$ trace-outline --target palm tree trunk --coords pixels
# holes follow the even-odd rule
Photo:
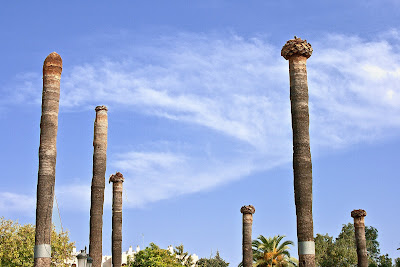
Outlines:
[[[309,128],[308,89],[307,79],[306,60],[312,55],[312,49],[310,44],[306,41],[295,37],[295,39],[289,40],[282,49],[281,54],[285,59],[289,60],[290,86],[290,92],[293,136],[293,159],[294,181],[295,200],[297,221],[297,232],[299,252],[299,266],[315,266],[315,249],[313,233],[312,194],[312,168],[310,147]]]
[[[43,69],[43,82],[42,109],[40,129],[39,165],[37,191],[36,220],[34,258],[34,267],[50,267],[51,263],[51,242],[52,220],[52,214],[54,193],[56,162],[56,156],[57,152],[56,147],[58,124],[59,100],[60,96],[60,83],[62,68],[62,59],[57,53],[53,52],[47,56],[44,62]]]
[[[101,267],[102,261],[102,237],[103,215],[104,194],[105,184],[106,161],[107,143],[107,130],[108,126],[107,113],[107,106],[97,106],[95,110],[96,112],[96,118],[94,124],[94,139],[93,144],[94,148],[93,159],[93,175],[91,189],[91,198],[90,221],[89,251],[89,255],[93,260],[92,267]]]
[[[358,262],[358,267],[367,267],[368,265],[368,258],[366,242],[364,217],[366,216],[366,211],[361,209],[357,210],[353,210],[350,216],[354,218],[355,236],[357,250]]]
[[[112,267],[121,267],[122,255],[122,196],[124,177],[119,171],[114,175],[110,176],[109,182],[113,182],[113,193],[112,216]]]
[[[243,257],[242,262],[244,267],[251,267],[253,262],[252,241],[252,231],[253,215],[255,212],[255,208],[251,205],[247,205],[249,206],[244,206],[241,208],[241,212],[243,215],[243,222],[242,243],[242,255]]]

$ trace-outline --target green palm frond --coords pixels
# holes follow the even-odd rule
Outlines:
[[[289,240],[283,241],[285,237],[284,235],[279,235],[272,237],[266,237],[262,235],[259,235],[258,238],[252,241],[253,253],[253,267],[262,267],[267,266],[272,264],[272,260],[280,262],[279,266],[297,266],[295,258],[291,258],[290,253],[289,254],[290,246],[294,246],[294,242]],[[242,262],[238,267],[243,267]]]

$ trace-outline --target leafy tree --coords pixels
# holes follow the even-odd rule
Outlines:
[[[150,246],[145,249],[138,252],[134,257],[134,259],[129,258],[128,262],[128,266],[135,267],[182,267],[177,258],[168,251],[169,250],[159,248],[158,246],[153,243],[150,243]]]
[[[315,255],[316,265],[319,266],[330,266],[328,265],[327,265],[329,261],[328,253],[330,253],[333,249],[334,242],[333,241],[333,237],[332,237],[327,234],[325,235],[317,234],[314,240],[315,244]]]
[[[341,232],[335,240],[327,234],[325,235],[318,234],[315,238],[316,258],[316,266],[357,266],[357,257],[354,228],[353,224],[349,223],[344,225],[343,226]],[[379,256],[380,255],[379,242],[377,241],[378,233],[377,229],[371,226],[366,226],[366,231],[367,249],[369,257],[369,267],[377,266],[380,261]]]
[[[184,252],[184,249],[182,244],[180,245],[175,247],[174,252],[174,254],[173,254],[180,264],[184,266],[191,267],[194,263],[192,257],[188,252]]]
[[[18,266],[25,267],[32,266],[34,261],[35,228],[32,224],[21,225],[17,222],[11,220],[7,220],[2,217],[0,219],[0,266]],[[65,266],[64,261],[72,258],[72,250],[74,246],[74,242],[69,242],[68,232],[63,232],[57,233],[53,225],[51,240],[52,258],[51,257],[52,266]]]
[[[397,267],[400,267],[400,258],[396,258],[395,261],[395,265],[393,266]]]
[[[229,263],[226,262],[220,257],[219,252],[218,250],[215,257],[207,259],[208,258],[202,258],[197,261],[196,266],[199,267],[225,267],[229,266]]]
[[[379,242],[377,241],[378,235],[378,230],[375,228],[371,226],[366,226],[365,229],[365,233],[367,245],[367,249],[369,257],[369,264],[373,264],[377,262],[379,258],[380,253]],[[337,239],[341,239],[353,242],[354,246],[355,250],[356,249],[355,240],[355,231],[354,226],[351,222],[347,224],[343,225],[341,232],[338,237]]]
[[[290,247],[288,246],[293,245],[293,242],[288,240],[281,243],[282,239],[286,236],[277,236],[266,238],[261,234],[257,239],[252,241],[253,251],[253,266],[262,267],[276,266],[279,267],[293,266],[297,266],[296,259],[291,258],[289,251]],[[238,265],[243,267],[243,262]]]
[[[349,239],[347,235],[343,235],[340,239],[338,237],[334,242],[332,237],[327,234],[323,236],[318,233],[315,239],[316,253],[316,266],[333,266],[357,266],[357,255],[354,240],[353,243],[351,238]]]
[[[393,267],[392,260],[389,256],[388,254],[384,255],[381,255],[379,258],[379,263],[378,267]]]

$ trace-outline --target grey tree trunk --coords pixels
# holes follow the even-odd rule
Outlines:
[[[122,197],[124,177],[119,171],[114,175],[110,176],[109,182],[113,182],[113,193],[112,216],[112,267],[121,267],[122,257]]]
[[[282,48],[281,55],[287,60],[289,60],[290,92],[293,138],[293,159],[294,181],[295,200],[297,223],[297,231],[299,255],[299,266],[303,267],[315,266],[315,249],[313,231],[312,198],[312,168],[310,147],[309,128],[308,91],[306,60],[312,55],[312,46],[305,40],[295,37],[295,39],[289,40]]]
[[[242,255],[243,257],[242,262],[244,267],[251,267],[253,262],[252,241],[252,231],[253,215],[255,212],[255,208],[251,205],[247,205],[249,206],[243,206],[240,211],[243,215],[243,222],[242,243]]]
[[[367,215],[365,210],[360,209],[358,210],[353,210],[350,216],[354,218],[355,236],[356,245],[357,249],[358,263],[358,267],[367,267],[368,265],[368,258],[366,242],[365,231],[365,226],[364,217]]]
[[[39,166],[38,175],[37,194],[36,217],[35,242],[34,253],[34,267],[50,267],[51,263],[51,242],[52,220],[52,214],[54,194],[56,163],[56,157],[57,153],[56,146],[58,123],[59,102],[60,94],[60,83],[62,68],[62,59],[57,53],[53,52],[47,56],[44,62],[43,69],[43,82],[42,105],[42,110],[40,128]]]
[[[93,260],[92,267],[101,267],[102,261],[102,237],[103,215],[104,194],[105,186],[106,159],[107,145],[107,131],[108,127],[107,112],[107,106],[98,106],[95,108],[96,114],[96,118],[94,124],[94,139],[93,144],[94,148],[93,159],[93,175],[91,189],[91,198],[90,221],[89,250],[89,255]]]

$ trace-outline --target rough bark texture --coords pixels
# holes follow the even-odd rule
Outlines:
[[[34,266],[42,267],[47,266],[51,266],[51,258],[35,258],[34,261]]]
[[[242,247],[242,252],[243,260],[242,258],[243,266],[246,267],[251,267],[253,262],[252,243],[252,231],[253,215],[255,212],[255,208],[251,205],[247,205],[249,206],[243,206],[241,209],[241,213],[243,214],[243,218]]]
[[[282,49],[281,54],[285,59],[289,60],[290,88],[291,111],[292,117],[293,143],[293,159],[294,181],[295,200],[297,223],[297,232],[298,242],[309,241],[314,241],[313,230],[312,199],[312,168],[310,147],[309,128],[308,91],[306,63],[307,58],[311,56],[312,52],[311,45],[305,41],[295,37],[293,40],[289,40]],[[305,254],[301,255],[299,250],[299,266],[315,266],[315,254]]]
[[[96,118],[94,124],[94,139],[93,144],[94,148],[93,159],[93,175],[91,189],[91,198],[90,221],[89,251],[89,255],[93,260],[92,267],[101,267],[102,259],[102,241],[103,211],[104,197],[105,181],[106,163],[107,141],[107,131],[108,127],[107,112],[107,106],[99,106],[95,108],[96,114]]]
[[[112,216],[112,267],[120,267],[122,259],[122,195],[124,178],[121,173],[118,172],[114,175],[110,176],[109,182],[113,182],[113,193]]]
[[[315,259],[315,255],[313,254],[302,254],[304,255],[299,255],[299,266],[316,266]]]
[[[357,250],[358,262],[358,266],[361,267],[367,267],[368,265],[368,258],[366,242],[365,233],[365,226],[364,217],[366,216],[366,212],[367,211],[359,209],[361,210],[353,210],[350,215],[354,218],[355,236]]]
[[[47,244],[51,244],[52,214],[54,193],[56,162],[56,145],[58,125],[59,100],[60,94],[60,83],[62,68],[62,59],[57,53],[53,52],[47,56],[44,62],[43,69],[43,82],[42,105],[42,110],[40,126],[39,168],[38,173],[37,195],[36,216],[35,245]],[[51,258],[35,258],[34,263],[34,267],[50,267]]]

